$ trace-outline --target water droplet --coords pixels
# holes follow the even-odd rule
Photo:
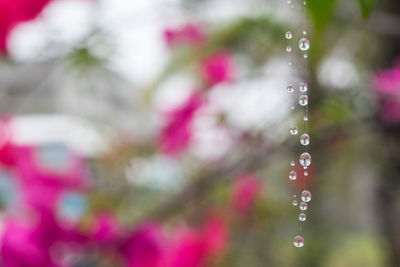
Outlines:
[[[307,217],[306,214],[302,213],[300,213],[299,216],[299,220],[303,222],[304,221],[305,221]]]
[[[294,193],[293,197],[295,198],[296,196]]]
[[[298,201],[297,200],[293,200],[292,204],[293,206],[297,206],[298,205]]]
[[[308,116],[304,116],[303,120],[306,121],[308,121]]]
[[[306,92],[308,89],[308,84],[305,82],[301,82],[299,88],[300,92]]]
[[[310,43],[308,39],[303,37],[304,38],[301,38],[299,42],[299,46],[300,50],[305,51],[307,51],[310,47]]]
[[[295,171],[290,171],[289,174],[289,179],[292,180],[296,180],[297,175]]]
[[[290,134],[293,135],[297,135],[298,133],[298,128],[296,126],[292,126],[290,129]]]
[[[306,171],[304,171],[304,176],[308,176],[308,172]]]
[[[302,190],[301,199],[305,202],[309,202],[311,199],[311,193],[309,191],[305,190],[303,192]]]
[[[292,50],[291,46],[287,46],[286,49],[287,52],[291,52]]]
[[[294,88],[293,85],[288,85],[287,87],[287,91],[290,93],[294,92]]]
[[[299,209],[303,211],[307,210],[307,205],[308,207],[307,203],[303,202],[300,202],[299,208],[301,208]]]
[[[303,58],[306,58],[304,59],[308,58],[308,56],[305,52],[305,54],[303,54]]]
[[[295,247],[303,247],[304,245],[304,238],[301,236],[299,235],[295,237],[293,241],[293,243]]]
[[[291,161],[290,164],[291,166],[295,166],[295,161]]]
[[[305,0],[303,3],[305,6],[307,4]]]
[[[306,32],[308,31],[304,30],[302,31],[303,35],[306,35],[308,33]]]
[[[310,142],[310,138],[308,134],[307,133],[303,133],[305,134],[302,134],[300,138],[300,142],[302,145],[307,146]]]
[[[301,95],[299,98],[299,104],[302,106],[307,106],[308,102],[308,96],[306,95]]]
[[[285,33],[285,38],[288,39],[292,39],[292,33],[289,31]]]
[[[291,2],[291,0],[287,0],[287,3],[290,4]]]
[[[306,153],[302,153],[299,158],[300,165],[303,165],[301,166],[306,167],[310,165],[311,163],[311,155],[309,153],[305,152]]]
[[[293,110],[294,110],[294,106],[291,106],[290,109]]]

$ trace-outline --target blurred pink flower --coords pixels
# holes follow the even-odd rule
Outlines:
[[[387,70],[383,70],[377,73],[373,80],[373,86],[376,92],[381,100],[381,117],[384,122],[388,124],[396,124],[400,122],[400,61],[398,61],[392,69]]]
[[[109,213],[103,212],[102,214],[98,215],[95,219],[90,231],[90,237],[92,241],[106,248],[111,248],[115,246],[123,236],[123,229],[116,217]]]
[[[45,210],[37,210],[30,217],[24,218],[9,218],[5,220],[3,234],[1,240],[1,246],[0,251],[2,262],[2,266],[7,267],[58,267],[65,266],[58,263],[63,255],[51,255],[56,252],[53,248],[60,242],[68,244],[71,250],[80,250],[77,248],[86,242],[86,238],[78,232],[74,230],[64,230],[57,224],[52,213]]]
[[[163,248],[164,236],[162,231],[158,225],[154,223],[146,223],[141,226],[131,233],[128,238],[121,247],[120,251],[126,260],[127,267],[166,267],[163,265],[164,255],[164,246]]]
[[[202,78],[208,86],[212,86],[219,83],[224,82],[232,81],[234,74],[234,63],[233,58],[231,54],[225,51],[220,51],[212,54],[208,57],[201,63],[201,67],[200,72]]]
[[[168,120],[167,124],[162,130],[160,140],[160,144],[162,151],[170,155],[174,155],[180,152],[189,145],[192,135],[192,131],[191,127],[195,114],[204,102],[200,94],[194,92],[182,105],[171,111],[167,114]]]
[[[228,232],[226,224],[222,219],[216,216],[214,216],[209,218],[202,229],[198,231],[192,229],[188,229],[179,235],[177,242],[170,251],[167,260],[167,267],[199,267],[206,266],[208,261],[223,252],[227,244]]]
[[[234,184],[232,203],[233,209],[238,213],[242,215],[247,215],[250,211],[256,200],[256,199],[260,193],[261,189],[261,183],[258,177],[252,174],[245,174],[239,176],[236,180]]]
[[[184,44],[191,45],[195,45],[202,44],[206,40],[206,36],[205,31],[203,26],[199,24],[195,24],[187,24],[182,27],[173,29],[166,29],[164,32],[164,38],[167,44],[171,47],[178,45]]]
[[[39,15],[42,10],[51,0],[0,0],[0,50],[6,53],[7,49],[7,43],[8,37],[11,31],[19,24],[33,19]]]

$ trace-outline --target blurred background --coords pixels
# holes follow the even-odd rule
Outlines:
[[[0,267],[199,267],[216,266],[371,267],[400,266],[400,3],[396,0],[306,0],[229,0],[0,0]],[[298,163],[298,155],[305,150],[289,132],[289,126],[298,125],[300,134],[305,132],[304,111],[297,103],[299,81],[307,81],[309,87],[308,130],[311,140],[308,150],[313,160],[306,177]],[[312,196],[305,223],[298,220],[299,208],[292,205],[293,195],[299,196],[303,189],[311,190]],[[312,45],[305,60],[296,43],[305,35]],[[304,237],[304,248],[293,247],[293,239],[298,233]],[[297,170],[297,179],[291,182],[287,176],[291,169]],[[289,94],[286,88],[289,83],[295,85],[295,94]],[[292,31],[293,39],[284,38],[287,31]]]

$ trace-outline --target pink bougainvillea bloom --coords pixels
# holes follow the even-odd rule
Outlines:
[[[166,262],[167,262],[166,267],[204,267],[208,261],[222,253],[227,245],[228,232],[226,224],[222,219],[215,216],[208,219],[203,228],[197,231],[192,229],[187,229],[179,234],[178,240],[169,251]]]
[[[245,174],[239,176],[236,180],[234,184],[232,203],[233,209],[240,214],[244,215],[248,214],[251,209],[255,203],[256,199],[260,193],[261,183],[258,177],[252,174]]]
[[[221,51],[210,55],[202,62],[200,72],[201,76],[203,80],[208,86],[212,86],[219,83],[224,82],[228,82],[233,80],[234,72],[234,63],[233,58],[230,53],[225,51]]]
[[[194,118],[195,114],[204,102],[200,94],[194,93],[181,105],[167,114],[167,124],[162,130],[160,140],[160,144],[162,151],[170,155],[174,155],[180,152],[189,145],[192,135],[192,122]]]
[[[7,43],[8,37],[11,31],[19,24],[33,19],[38,16],[43,9],[51,0],[0,0],[0,49],[3,53],[7,51]]]
[[[381,103],[381,110],[380,114],[382,119],[385,123],[390,125],[400,123],[400,61],[398,61],[392,69],[380,71],[376,75],[373,79],[373,84],[374,88],[380,99]]]
[[[164,257],[164,237],[162,231],[158,225],[154,223],[146,223],[141,226],[131,233],[123,244],[120,249],[121,253],[126,260],[126,267],[166,267],[163,263]]]
[[[5,220],[3,234],[1,240],[1,246],[0,251],[3,267],[63,267],[58,262],[61,256],[55,257],[51,254],[55,252],[52,248],[58,243],[63,243],[68,244],[71,249],[76,249],[86,242],[86,238],[78,232],[74,230],[64,230],[58,226],[51,212],[44,210],[36,210],[32,216],[28,218],[9,218]]]
[[[206,40],[206,36],[205,31],[203,26],[199,24],[195,24],[187,24],[182,27],[173,29],[166,29],[164,32],[164,38],[168,46],[172,47],[178,45],[197,45],[202,44]]]

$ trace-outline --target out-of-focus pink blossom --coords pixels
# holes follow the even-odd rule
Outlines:
[[[162,232],[160,228],[157,224],[153,223],[148,223],[142,225],[132,233],[129,236],[122,246],[120,250],[126,260],[127,267],[166,267],[163,263],[164,259],[164,237]]]
[[[373,86],[381,101],[381,117],[384,122],[388,124],[396,124],[400,122],[400,61],[398,61],[392,69],[380,71],[376,75],[373,79]]]
[[[167,125],[163,128],[160,139],[160,144],[162,151],[170,155],[174,155],[180,152],[189,145],[192,135],[191,128],[193,119],[195,114],[202,105],[204,101],[201,96],[197,93],[193,93],[182,105],[173,110],[167,114]]]
[[[7,43],[8,37],[13,28],[19,24],[33,19],[39,15],[42,10],[51,0],[0,0],[0,49],[3,53],[7,51]]]
[[[167,259],[167,267],[199,267],[206,266],[206,263],[219,254],[226,248],[228,233],[226,224],[222,219],[214,216],[214,217],[209,218],[203,228],[199,231],[188,229],[180,234],[176,243],[169,252]]]
[[[107,248],[111,248],[111,247],[116,245],[122,237],[124,230],[120,224],[117,220],[112,214],[104,212],[96,217],[90,231],[90,237],[92,241],[103,246]]]
[[[224,51],[220,51],[210,55],[201,63],[200,73],[203,80],[208,86],[212,86],[219,83],[232,81],[234,77],[234,62],[233,58],[230,53]]]
[[[187,24],[182,27],[178,28],[170,29],[166,29],[164,32],[164,38],[167,44],[171,47],[184,44],[187,45],[196,45],[204,43],[206,39],[206,34],[203,26],[199,24]]]
[[[258,177],[252,174],[245,174],[239,176],[236,180],[234,184],[232,203],[232,206],[235,211],[242,215],[248,214],[253,206],[257,198],[260,193],[261,187],[261,183]]]
[[[2,262],[2,266],[7,267],[59,267],[64,266],[57,263],[62,255],[51,255],[56,252],[53,248],[59,241],[69,245],[71,249],[77,248],[86,242],[86,238],[78,232],[74,230],[65,230],[59,227],[54,218],[53,214],[45,210],[37,210],[28,218],[9,218],[5,220],[3,235],[1,239],[1,246],[0,250]]]

